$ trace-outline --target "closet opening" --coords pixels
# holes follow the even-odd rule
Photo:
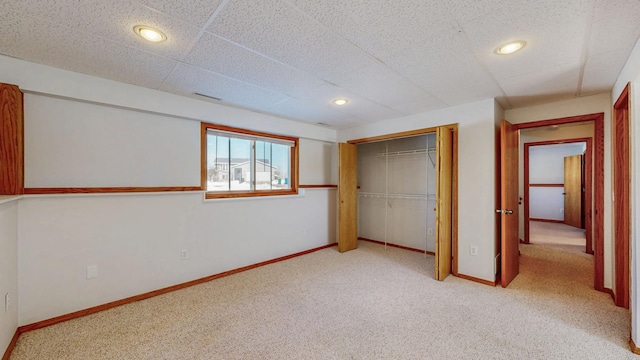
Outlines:
[[[443,280],[450,272],[457,276],[457,227],[457,170],[455,165],[457,156],[457,124],[440,127],[388,135],[372,138],[353,140],[339,146],[339,234],[338,238],[339,252],[357,248],[357,241],[367,241],[418,252],[434,257],[436,279]]]

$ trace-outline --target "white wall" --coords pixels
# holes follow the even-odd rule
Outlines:
[[[601,94],[592,96],[584,97],[547,104],[515,109],[507,110],[505,114],[506,119],[515,124],[543,120],[595,113],[604,113],[604,172],[605,170],[604,183],[605,202],[604,205],[604,287],[611,289],[613,285],[613,275],[612,271],[613,257],[612,239],[611,198],[606,194],[611,194],[611,175],[612,171],[611,162],[611,99],[609,94]],[[573,137],[583,137],[581,136],[570,136]]]
[[[12,336],[17,325],[23,325],[164,287],[332,243],[336,240],[336,189],[309,189],[297,196],[204,200],[202,192],[171,193],[23,196],[0,221],[14,224],[14,235],[1,233],[10,243],[2,254],[2,266],[14,267],[14,283],[2,281],[2,287],[11,287],[20,300],[12,321],[5,322]],[[335,130],[274,117],[74,73],[0,56],[0,82],[13,83],[25,90],[25,182],[28,187],[159,186],[198,186],[200,175],[200,120],[260,131],[300,137],[300,184],[332,184],[336,175]],[[86,280],[86,270],[89,265],[98,265],[98,278]],[[188,251],[189,260],[179,259],[183,248]]]
[[[338,131],[338,139],[342,142],[350,140],[455,123],[459,123],[458,185],[459,193],[458,214],[459,273],[493,282],[495,280],[494,263],[496,231],[495,226],[495,138],[496,106],[493,99],[485,100],[420,114],[342,130]],[[472,257],[469,253],[469,246],[478,246],[478,255]]]
[[[630,119],[631,143],[631,160],[632,164],[631,179],[631,237],[630,241],[631,249],[631,296],[630,307],[632,319],[632,332],[631,336],[636,345],[640,344],[640,296],[639,289],[640,267],[638,264],[640,253],[638,249],[638,242],[640,238],[640,226],[638,212],[640,204],[640,177],[636,175],[640,167],[640,127],[638,124],[640,113],[640,94],[637,93],[640,82],[640,39],[636,44],[627,62],[617,80],[613,88],[611,95],[611,102],[615,103],[623,90],[628,83],[631,83],[630,97],[631,97]]]
[[[16,330],[18,323],[18,218],[18,200],[12,200],[8,197],[0,196],[0,354],[4,353]],[[9,293],[9,309],[5,312],[5,294]]]

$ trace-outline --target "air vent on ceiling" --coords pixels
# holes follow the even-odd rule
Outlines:
[[[203,97],[204,97],[215,100],[220,101],[222,101],[222,99],[212,96],[206,95],[201,93],[197,93],[197,92],[193,94]]]

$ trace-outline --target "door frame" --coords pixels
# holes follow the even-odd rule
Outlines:
[[[630,301],[630,238],[631,223],[630,214],[630,181],[632,176],[630,158],[630,122],[629,111],[631,106],[629,93],[631,84],[627,84],[613,106],[612,127],[613,177],[612,182],[613,204],[612,215],[613,219],[615,266],[614,264],[615,283],[614,300],[616,305],[628,309]]]
[[[591,137],[573,138],[557,140],[544,141],[524,143],[524,148],[523,152],[524,162],[523,166],[524,172],[523,192],[524,234],[524,238],[523,243],[530,244],[530,211],[529,207],[530,197],[529,186],[530,188],[529,157],[529,148],[535,146],[539,146],[585,142],[586,144],[586,152],[584,168],[585,168],[585,219],[586,241],[585,253],[593,254],[592,235],[593,194],[592,167],[593,158],[592,141]]]
[[[593,231],[592,235],[594,251],[594,289],[599,291],[606,292],[604,285],[604,112],[559,118],[514,124],[518,130],[549,126],[593,121],[594,126],[593,141],[594,148],[593,159],[593,215],[592,219]]]
[[[355,139],[347,141],[348,144],[356,145],[360,144],[397,139],[416,136],[424,135],[432,133],[437,133],[437,129],[445,127],[453,130],[453,143],[452,160],[454,165],[452,171],[452,235],[452,242],[451,246],[452,256],[451,272],[454,276],[458,276],[458,169],[457,165],[458,153],[458,124],[450,124],[440,126],[406,131],[376,136],[364,138]]]

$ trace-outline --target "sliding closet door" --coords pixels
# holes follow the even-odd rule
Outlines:
[[[436,235],[435,278],[438,280],[443,280],[451,273],[452,257],[452,205],[453,193],[452,189],[453,171],[453,130],[445,127],[439,127],[436,132],[437,140],[437,160],[436,167],[437,171],[436,186]]]
[[[356,145],[340,143],[338,148],[339,152],[339,173],[338,196],[339,200],[338,211],[338,251],[343,252],[357,248],[357,200],[357,149]]]

